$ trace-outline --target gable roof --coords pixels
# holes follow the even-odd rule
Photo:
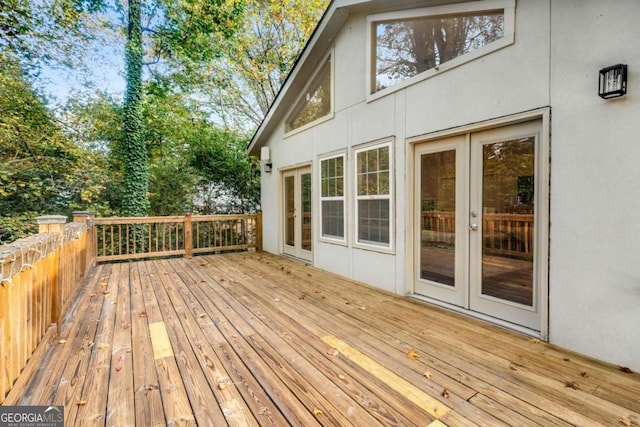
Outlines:
[[[298,96],[315,70],[319,62],[326,53],[340,30],[351,14],[363,13],[377,13],[407,9],[465,2],[470,0],[332,0],[288,75],[271,105],[266,115],[252,137],[246,150],[251,155],[258,155],[261,147],[265,145],[269,137],[283,120],[289,106],[296,102]]]

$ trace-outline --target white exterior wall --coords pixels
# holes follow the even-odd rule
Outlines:
[[[640,42],[640,28],[637,24],[640,8],[638,0],[627,0],[604,4],[596,1],[564,0],[552,2],[551,97],[552,123],[550,282],[550,341],[563,347],[640,371]],[[629,72],[628,93],[625,97],[606,101],[597,96],[598,69],[619,63],[627,63]]]
[[[407,167],[411,151],[405,139],[432,132],[462,126],[551,105],[551,199],[549,305],[550,342],[591,356],[640,370],[640,273],[639,264],[640,210],[640,140],[635,130],[639,115],[640,29],[634,21],[640,9],[637,0],[616,1],[615,10],[629,9],[626,13],[606,14],[608,7],[598,0],[517,0],[515,44],[369,103],[366,99],[366,15],[351,16],[334,41],[335,118],[284,139],[283,124],[269,138],[274,173],[262,175],[262,204],[264,215],[264,249],[282,254],[282,195],[280,170],[311,163],[313,176],[313,265],[400,295],[410,290],[410,221]],[[355,248],[353,148],[365,143],[393,137],[395,162],[394,249],[392,254]],[[346,151],[347,246],[319,241],[319,157],[337,151]],[[604,101],[597,96],[597,73],[600,68],[620,62],[628,63],[630,72],[629,93],[624,99]]]

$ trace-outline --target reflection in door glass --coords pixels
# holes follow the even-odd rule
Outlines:
[[[420,219],[421,223],[420,232],[421,249],[420,256],[420,278],[451,286],[455,286],[455,220],[456,154],[454,150],[421,155],[421,212]]]
[[[535,137],[530,137],[483,145],[483,174],[482,197],[483,205],[482,240],[483,244],[482,263],[482,294],[529,306],[533,306],[533,265],[534,243],[534,173]]]
[[[302,223],[301,225],[302,229],[301,233],[302,239],[301,245],[302,249],[310,251],[312,250],[312,239],[311,194],[311,173],[301,175],[301,177]]]
[[[286,215],[285,222],[286,220],[285,229],[285,244],[291,246],[295,246],[295,203],[294,176],[287,176],[285,179],[285,209]]]

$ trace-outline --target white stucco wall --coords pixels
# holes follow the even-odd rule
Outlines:
[[[640,7],[637,0],[623,0],[610,3],[576,0],[552,1],[551,95],[552,126],[550,280],[550,341],[561,346],[640,371],[640,62],[640,27],[637,23]],[[597,96],[598,71],[603,67],[625,62],[629,68],[628,94],[623,98],[606,101]]]

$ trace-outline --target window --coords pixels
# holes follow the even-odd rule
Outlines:
[[[391,206],[392,176],[390,164],[390,143],[360,149],[355,152],[356,170],[356,224],[357,242],[362,244],[379,246],[391,248]]]
[[[387,14],[369,16],[371,49],[370,93],[385,92],[386,88],[395,87],[400,88],[436,74],[440,70],[456,66],[504,46],[513,42],[513,26],[515,6],[513,0],[495,0],[481,3],[485,9],[477,10],[478,6],[473,4],[433,7]]]
[[[345,242],[345,203],[344,180],[344,174],[345,154],[320,160],[321,177],[321,233],[322,237],[341,241]]]
[[[318,71],[307,86],[298,100],[295,104],[286,121],[286,132],[292,131],[315,122],[321,119],[329,117],[332,112],[332,108],[331,57],[329,55]]]

